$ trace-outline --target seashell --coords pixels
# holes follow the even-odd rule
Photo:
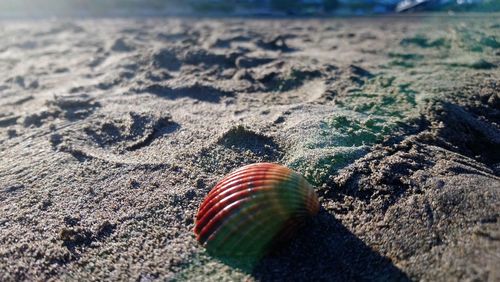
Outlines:
[[[231,173],[216,184],[206,197],[200,207],[197,214],[194,231],[198,240],[212,254],[224,256],[262,256],[275,245],[283,243],[290,239],[297,229],[301,227],[307,218],[316,214],[319,210],[319,204],[317,196],[312,186],[299,174],[281,165],[269,163],[257,163],[245,166]]]

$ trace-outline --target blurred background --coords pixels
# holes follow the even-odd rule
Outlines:
[[[340,16],[414,12],[418,11],[489,12],[500,11],[500,0],[0,0],[0,18],[75,17],[118,16],[162,16],[166,15],[189,16],[203,15],[210,16],[219,16],[223,15],[234,16],[327,16],[335,15]]]

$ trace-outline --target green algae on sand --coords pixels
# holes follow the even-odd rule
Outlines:
[[[350,164],[367,153],[371,147],[400,134],[404,133],[406,126],[419,117],[419,93],[411,88],[411,83],[401,82],[392,76],[380,75],[368,79],[361,89],[350,92],[335,99],[336,106],[328,109],[318,109],[327,111],[320,114],[315,123],[305,127],[303,132],[307,132],[300,137],[294,147],[293,153],[285,157],[289,166],[303,173],[308,180],[315,185],[320,185],[326,182],[328,178],[338,170]]]

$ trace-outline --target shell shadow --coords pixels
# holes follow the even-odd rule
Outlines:
[[[255,268],[252,274],[257,280],[266,281],[282,280],[291,281],[370,281],[410,281],[409,277],[399,269],[387,258],[375,251],[349,230],[339,221],[339,220],[323,209],[304,229],[290,245],[269,256],[263,258]]]
[[[392,263],[390,259],[380,254],[367,245],[324,209],[317,216],[311,220],[290,244],[278,249],[262,259],[237,260],[221,259],[223,263],[240,269],[250,274],[258,281],[410,281],[409,277]]]

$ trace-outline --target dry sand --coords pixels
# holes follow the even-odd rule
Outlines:
[[[444,16],[395,17],[318,20],[109,19],[72,21],[5,21],[0,23],[0,281],[39,280],[117,280],[140,281],[165,280],[380,280],[498,280],[500,260],[499,196],[500,184],[500,17],[496,15]],[[294,240],[251,269],[240,262],[210,257],[197,243],[192,232],[194,214],[205,195],[223,175],[244,164],[263,161],[277,162],[298,170],[316,186],[323,209]]]

